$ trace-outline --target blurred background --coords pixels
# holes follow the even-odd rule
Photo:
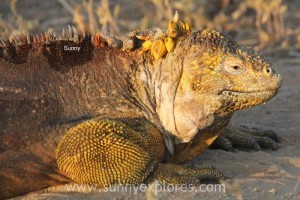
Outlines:
[[[30,0],[0,0],[0,38],[14,37],[21,31],[26,31],[35,34],[50,31],[61,33],[62,29],[70,25],[75,26],[79,32],[89,32],[93,34],[97,32],[107,32],[122,39],[126,37],[129,32],[138,29],[144,29],[155,26],[163,29],[167,29],[168,21],[173,18],[175,11],[179,12],[181,19],[192,24],[193,29],[212,28],[225,33],[229,35],[243,44],[252,46],[259,50],[270,51],[293,49],[299,49],[300,45],[300,0],[180,0],[68,0],[54,0],[50,1]]]

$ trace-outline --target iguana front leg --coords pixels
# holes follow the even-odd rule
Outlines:
[[[213,146],[214,148],[218,148],[226,150],[234,150],[233,146],[234,147],[241,148],[253,148],[256,150],[261,150],[261,148],[270,148],[274,150],[278,149],[278,145],[279,139],[277,135],[271,130],[267,130],[251,129],[243,127],[235,126],[231,124],[228,124],[227,126],[218,138],[214,141]]]
[[[62,138],[57,148],[56,153],[58,167],[61,172],[77,183],[94,185],[99,187],[103,187],[115,184],[138,184],[143,182],[157,167],[160,158],[159,154],[164,150],[162,140],[154,137],[149,133],[144,135],[138,132],[119,120],[103,119],[99,120],[92,120],[81,123],[70,129]],[[158,144],[155,149],[151,152],[147,152],[147,146],[152,142],[157,142]],[[151,154],[158,151],[156,158]]]
[[[204,131],[197,135],[194,139],[187,143],[180,143],[175,145],[174,151],[174,155],[172,156],[166,156],[166,158],[169,162],[174,163],[184,163],[194,159],[201,155],[205,150],[209,148],[219,135],[222,133],[223,129],[216,133],[214,133]]]
[[[205,166],[198,169],[193,169],[183,166],[167,163],[159,163],[162,159],[165,153],[163,139],[161,133],[151,124],[145,119],[102,119],[100,120],[92,120],[81,123],[70,129],[63,137],[59,143],[56,153],[58,167],[62,173],[77,183],[83,183],[103,187],[116,184],[138,184],[155,180],[167,184],[193,184],[201,182],[204,180],[218,180],[223,178],[222,173],[209,166]]]

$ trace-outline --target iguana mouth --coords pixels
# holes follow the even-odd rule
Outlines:
[[[247,97],[258,96],[263,97],[261,96],[269,97],[275,95],[277,92],[277,88],[275,91],[275,89],[273,90],[258,91],[244,92],[239,91],[223,90],[220,94],[220,95],[234,97],[242,97],[240,96]]]
[[[231,111],[244,109],[247,108],[267,102],[269,100],[275,96],[277,92],[278,91],[274,89],[272,90],[256,91],[242,92],[238,91],[240,92],[235,91],[225,90],[220,93],[221,98],[223,102],[223,109],[220,110],[222,111],[231,110]]]

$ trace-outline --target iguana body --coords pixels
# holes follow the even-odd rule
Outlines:
[[[210,167],[192,170],[176,164],[185,162],[199,156],[221,133],[225,129],[227,133],[219,137],[215,144],[221,144],[226,148],[231,148],[228,138],[235,144],[240,144],[250,147],[261,145],[275,147],[274,134],[266,132],[260,133],[249,131],[255,135],[260,134],[271,138],[247,135],[245,130],[232,131],[234,127],[225,128],[234,111],[262,103],[273,97],[280,85],[281,79],[268,62],[249,49],[244,49],[227,37],[217,32],[207,30],[182,34],[173,38],[177,45],[173,51],[154,58],[147,52],[142,52],[141,42],[136,35],[131,36],[134,46],[130,52],[110,44],[98,35],[94,37],[78,35],[72,30],[61,38],[55,38],[50,34],[34,37],[24,35],[10,42],[3,42],[0,51],[0,120],[1,141],[0,150],[0,188],[1,198],[11,197],[50,186],[72,181],[100,186],[116,184],[136,184],[157,179],[163,183],[196,183],[204,179],[221,179],[223,174]],[[65,47],[80,47],[79,51],[68,51]],[[150,35],[151,31],[137,33]],[[159,55],[160,49],[151,51]],[[158,40],[154,33],[151,39]],[[240,139],[246,135],[246,141]]]

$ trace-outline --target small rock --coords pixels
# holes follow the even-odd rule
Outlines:
[[[273,188],[267,191],[270,193],[271,193],[275,194],[276,192],[276,190],[277,189]]]
[[[253,192],[257,192],[258,190],[259,189],[255,187],[250,191]]]

